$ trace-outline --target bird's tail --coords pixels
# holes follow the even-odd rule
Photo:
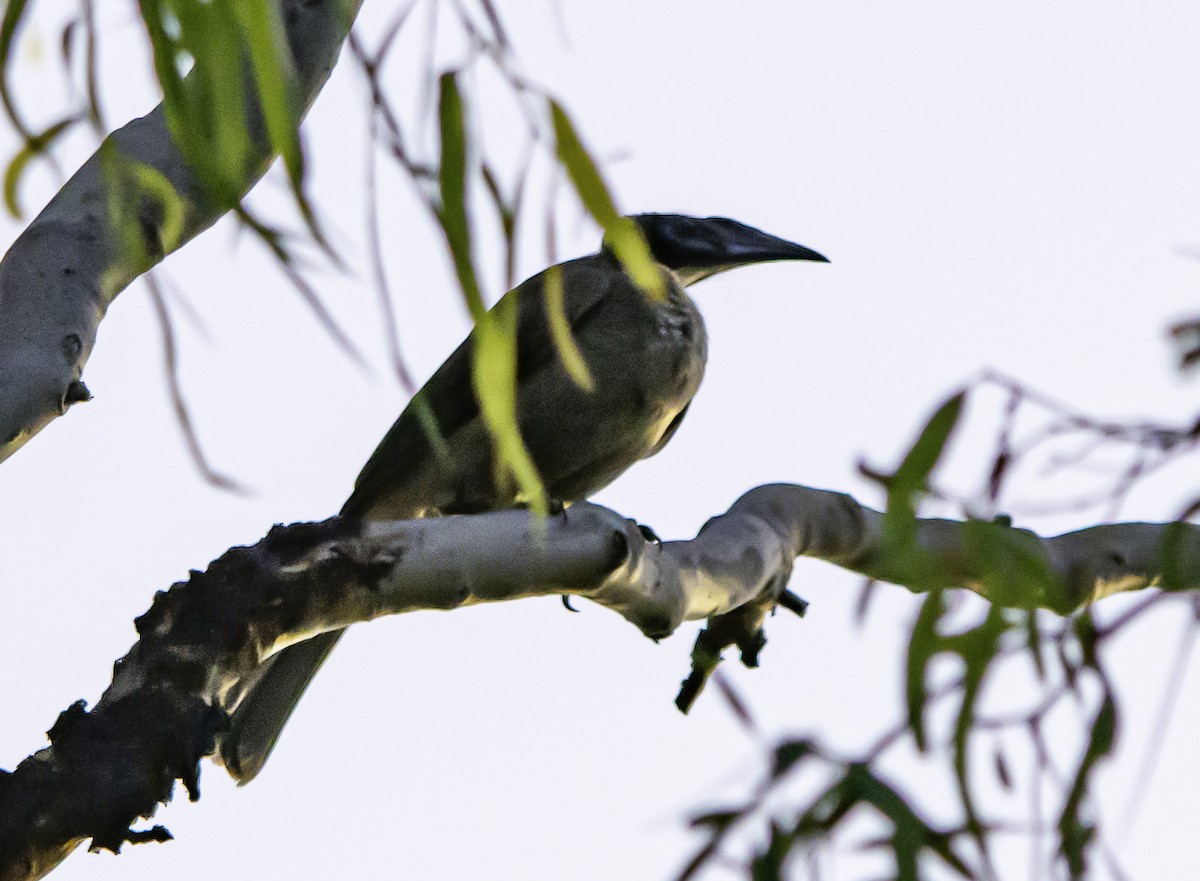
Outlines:
[[[249,782],[260,772],[274,747],[282,730],[313,677],[345,630],[326,632],[285,648],[262,665],[232,714],[230,730],[222,738],[219,748],[220,757],[230,774],[241,784]]]

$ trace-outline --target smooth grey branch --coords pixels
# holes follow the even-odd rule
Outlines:
[[[0,263],[0,462],[73,404],[91,397],[80,378],[94,345],[97,328],[111,302],[128,284],[171,252],[213,224],[231,206],[212,200],[173,142],[162,105],[111,134],[21,234]],[[327,79],[362,0],[279,0],[304,109],[310,106]],[[117,187],[107,187],[102,167],[106,150],[158,172],[184,204],[183,230],[178,239],[164,235],[165,218],[159,198],[138,177]],[[239,196],[246,194],[275,158],[263,136],[252,138],[257,161],[247,166],[237,188]],[[136,219],[145,247],[134,254],[119,244],[123,233],[109,220],[113,214]],[[246,94],[249,119],[259,116],[253,92]],[[111,198],[125,203],[114,207]]]
[[[918,591],[962,585],[1004,605],[1068,611],[1112,593],[1156,586],[1182,591],[1200,587],[1200,528],[1192,524],[1110,523],[1047,539],[1002,523],[910,519],[906,527],[840,493],[779,484],[753,488],[690,541],[657,542],[643,528],[607,509],[583,502],[545,519],[517,510],[359,525],[340,519],[275,528],[255,546],[232,549],[201,572],[157,595],[150,610],[136,621],[140,639],[114,669],[113,683],[90,712],[80,703],[63,713],[50,731],[51,745],[0,776],[0,881],[42,877],[87,838],[96,849],[170,837],[162,827],[134,833],[130,826],[169,798],[177,779],[198,799],[199,761],[214,753],[238,694],[237,684],[274,653],[290,643],[357,622],[419,609],[441,609],[568,592],[613,609],[654,639],[668,636],[685,620],[709,618],[708,654],[737,643],[746,663],[757,663],[763,617],[779,602],[797,555],[810,556]]]

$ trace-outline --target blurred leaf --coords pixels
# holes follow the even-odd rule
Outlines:
[[[295,74],[278,3],[267,0],[235,0],[230,4],[241,27],[242,37],[248,47],[263,115],[272,145],[280,153],[294,190],[298,196],[304,165],[298,130],[299,120]]]
[[[1050,565],[1044,544],[1040,538],[1027,530],[1014,528],[1001,522],[970,520],[963,524],[964,544],[981,582],[983,595],[995,604],[1016,608],[1046,607],[1065,615],[1075,603],[1068,598],[1063,581]]]
[[[239,201],[241,183],[257,160],[246,115],[245,47],[241,40],[237,21],[231,11],[230,0],[215,0],[209,4],[183,1],[172,4],[182,26],[183,47],[196,61],[182,84],[187,103],[187,132],[192,141],[180,147],[196,168],[200,169],[208,189],[224,205],[232,205]],[[198,155],[201,149],[207,149],[205,156]]]
[[[60,52],[63,62],[65,75],[70,76],[74,55],[74,45],[76,32],[81,23],[79,19],[73,17],[64,25],[60,35]]]
[[[1186,590],[1194,586],[1196,543],[1193,537],[1193,524],[1176,521],[1165,526],[1159,549],[1160,569],[1160,586],[1163,591],[1177,591]]]
[[[147,164],[126,160],[129,164],[129,169],[142,194],[150,196],[161,213],[157,226],[159,237],[159,253],[169,253],[180,245],[185,228],[187,205],[177,192],[169,180],[158,170]]]
[[[924,711],[927,699],[926,681],[929,663],[936,653],[943,649],[937,627],[946,609],[944,590],[936,589],[931,591],[924,601],[910,632],[907,655],[906,691],[908,715],[908,726],[913,735],[916,748],[923,753],[928,747],[924,721]]]
[[[449,71],[440,77],[439,120],[441,147],[439,178],[441,202],[439,219],[450,248],[460,287],[473,320],[479,323],[486,312],[476,276],[471,255],[470,231],[466,207],[466,186],[467,170],[465,117],[461,94],[458,88],[455,73]]]
[[[496,482],[502,484],[514,479],[520,495],[536,513],[545,514],[550,509],[545,489],[532,458],[521,437],[516,412],[516,324],[518,317],[516,298],[504,298],[489,312],[485,309],[471,254],[470,226],[467,214],[467,138],[463,102],[454,71],[441,75],[439,82],[439,122],[442,144],[439,177],[441,204],[438,217],[450,249],[460,286],[475,324],[472,376],[483,419],[496,448]]]
[[[928,849],[941,858],[944,863],[963,877],[970,878],[974,875],[951,848],[949,836],[930,827],[913,809],[907,799],[891,786],[875,775],[866,764],[855,764],[848,769],[847,782],[854,790],[857,799],[870,804],[892,822],[894,830],[892,846],[897,866],[897,877],[903,881],[920,881],[918,858],[924,850]]]
[[[293,61],[279,4],[270,0],[232,0],[230,6],[238,18],[244,41],[248,47],[261,107],[271,145],[282,157],[296,204],[312,237],[332,255],[303,187],[305,170],[304,153],[299,129],[302,109]]]
[[[676,881],[690,881],[716,854],[725,837],[739,821],[757,807],[755,802],[739,809],[709,812],[692,818],[690,824],[693,829],[709,830],[709,838],[678,875]]]
[[[609,190],[596,165],[583,145],[571,120],[565,111],[557,102],[549,100],[557,146],[557,153],[585,208],[604,230],[606,244],[621,262],[632,279],[642,290],[655,299],[664,299],[666,295],[665,283],[640,229],[632,219],[619,215]]]
[[[88,112],[89,119],[95,131],[99,133],[107,130],[100,105],[99,96],[98,54],[97,43],[97,27],[95,19],[94,0],[82,0],[81,5],[82,20],[85,28],[86,49],[85,62],[85,76]]]
[[[11,216],[17,218],[21,216],[21,209],[18,202],[17,190],[21,177],[30,161],[39,155],[45,153],[56,139],[81,118],[77,115],[73,115],[59,121],[41,132],[27,139],[24,144],[7,166],[4,176],[4,197],[6,206]]]
[[[975,708],[987,673],[1000,650],[1002,636],[1008,628],[1001,607],[990,605],[984,620],[980,625],[961,634],[945,638],[946,648],[956,652],[962,659],[965,667],[961,702],[956,718],[953,739],[954,768],[962,806],[968,826],[982,854],[987,858],[988,850],[985,826],[979,820],[975,806],[968,766],[968,749],[971,736],[974,732]]]
[[[810,739],[805,738],[797,740],[788,740],[778,745],[774,751],[771,779],[776,780],[785,774],[793,767],[800,762],[815,755],[814,744]]]
[[[781,881],[785,864],[793,849],[794,841],[793,836],[784,831],[777,822],[772,821],[766,848],[762,849],[751,862],[750,871],[751,881]]]
[[[744,815],[744,810],[726,810],[706,813],[691,818],[690,825],[694,828],[710,827],[716,829],[725,829]]]
[[[8,73],[9,64],[12,59],[12,48],[16,33],[28,4],[25,0],[7,0],[0,26],[0,100],[10,121],[26,141],[33,137],[17,112],[12,98]]]
[[[481,163],[481,175],[500,220],[505,243],[505,272],[506,286],[510,289],[515,286],[516,242],[516,213],[519,208],[520,196],[520,183],[512,206],[503,197],[499,181],[486,160]]]
[[[950,437],[961,416],[966,392],[959,392],[943,403],[928,420],[895,473],[885,480],[888,498],[881,541],[884,559],[898,568],[899,582],[916,586],[927,583],[932,575],[926,555],[919,553],[916,543],[916,516],[918,496],[927,488],[928,478],[943,454]]]
[[[958,392],[945,401],[929,419],[893,477],[893,482],[910,493],[915,493],[924,487],[930,474],[943,454],[947,443],[960,418],[965,398],[965,392]]]
[[[548,514],[549,505],[539,473],[521,437],[516,415],[516,338],[517,302],[515,298],[504,298],[475,326],[476,341],[473,364],[473,379],[483,417],[496,446],[496,481],[505,484],[511,474],[519,490],[519,494],[536,514]]]
[[[1058,825],[1060,840],[1060,851],[1067,863],[1072,879],[1083,879],[1087,873],[1087,851],[1095,836],[1094,825],[1080,817],[1080,810],[1088,791],[1091,774],[1098,762],[1112,751],[1116,739],[1118,720],[1115,702],[1111,692],[1107,691],[1103,701],[1093,721],[1088,746],[1084,754],[1061,813]]]
[[[1046,676],[1046,669],[1038,611],[1034,609],[1028,609],[1025,613],[1026,643],[1039,680],[1044,681]]]
[[[546,302],[545,310],[551,338],[564,367],[573,382],[585,391],[592,392],[594,384],[586,362],[573,337],[565,308],[565,300],[561,268],[556,265],[547,270],[544,289]]]
[[[182,76],[177,63],[178,49],[175,42],[168,34],[165,26],[162,0],[139,0],[141,15],[151,46],[156,76],[164,95],[164,113],[172,132],[186,133],[185,127],[187,119],[182,83]]]

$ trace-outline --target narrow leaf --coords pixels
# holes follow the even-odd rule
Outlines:
[[[924,485],[933,469],[943,454],[947,443],[960,418],[965,398],[965,392],[959,392],[947,399],[928,420],[894,476],[895,483],[912,491]]]
[[[16,130],[28,141],[32,136],[17,112],[11,95],[8,70],[12,55],[12,47],[15,36],[27,6],[27,0],[8,0],[4,8],[3,18],[0,22],[0,99],[7,115]]]
[[[7,209],[14,218],[20,217],[22,212],[18,200],[17,190],[22,175],[31,160],[47,151],[55,139],[80,119],[77,115],[72,115],[52,125],[43,131],[26,140],[24,144],[7,166],[4,175],[4,198]]]
[[[591,156],[583,145],[575,127],[563,108],[551,99],[550,104],[558,155],[585,208],[604,230],[606,244],[618,258],[637,285],[655,299],[664,299],[666,295],[665,282],[636,223],[630,218],[621,216],[617,210],[609,189]]]
[[[906,701],[908,713],[908,726],[912,733],[918,750],[924,753],[928,747],[924,719],[924,711],[927,699],[926,681],[929,662],[942,647],[937,628],[945,609],[945,599],[943,590],[932,590],[923,603],[911,630],[907,653],[906,674]]]
[[[565,299],[561,269],[556,266],[547,271],[544,292],[546,301],[545,310],[551,338],[565,369],[572,380],[582,389],[589,392],[593,391],[594,383],[583,355],[572,335],[565,308]]]
[[[447,72],[439,80],[439,121],[442,143],[439,176],[441,204],[438,217],[449,246],[460,285],[475,324],[472,375],[481,413],[496,450],[494,478],[499,486],[514,480],[520,497],[537,513],[544,514],[550,508],[545,489],[532,458],[520,434],[516,411],[516,339],[517,303],[515,298],[503,298],[490,313],[485,308],[471,255],[470,227],[467,212],[467,138],[463,103],[454,72]]]
[[[926,423],[896,472],[885,481],[888,492],[888,503],[883,525],[882,541],[884,558],[897,568],[895,580],[914,586],[923,584],[929,575],[924,557],[916,552],[916,511],[917,497],[926,487],[929,476],[944,452],[949,439],[961,415],[965,392],[959,392],[942,404]]]

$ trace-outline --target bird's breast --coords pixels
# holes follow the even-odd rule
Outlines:
[[[660,351],[659,356],[669,367],[663,374],[673,377],[675,386],[674,393],[680,409],[688,403],[696,392],[702,379],[707,355],[707,336],[703,320],[694,303],[681,288],[670,286],[667,301],[658,307],[656,314],[656,330]]]

